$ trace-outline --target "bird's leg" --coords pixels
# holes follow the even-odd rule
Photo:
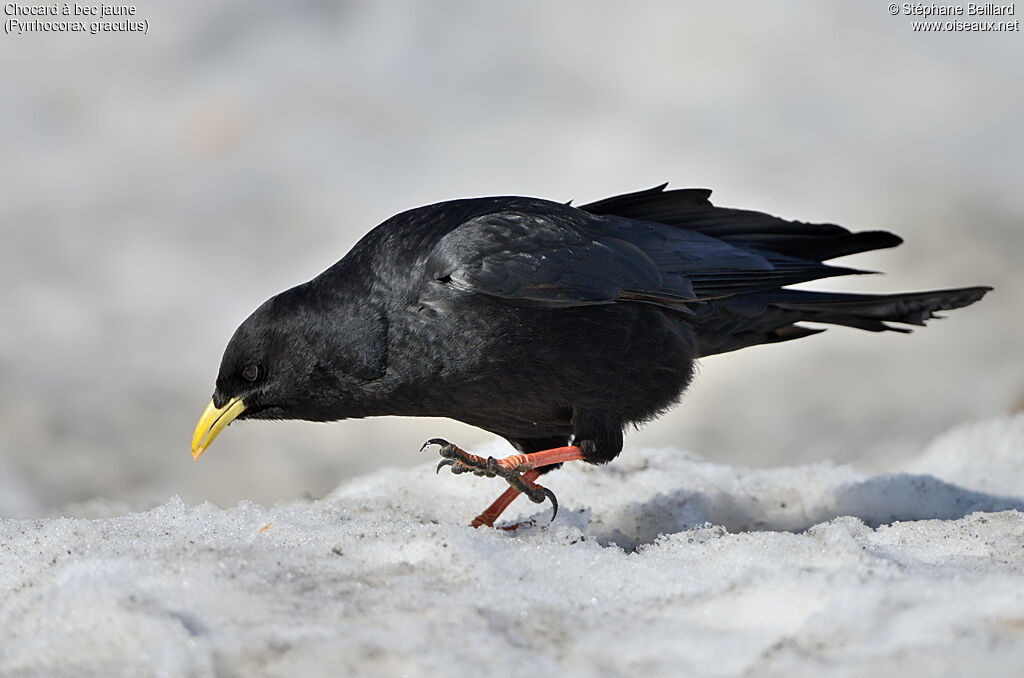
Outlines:
[[[445,458],[438,464],[438,470],[445,466],[452,466],[452,472],[456,474],[470,472],[479,476],[489,477],[500,476],[507,479],[512,476],[517,477],[521,474],[534,469],[570,461],[583,459],[581,448],[574,446],[567,446],[525,454],[518,454],[498,459],[492,457],[484,458],[467,452],[443,439],[435,438],[428,441],[422,446],[421,451],[431,444],[440,446],[439,454]]]
[[[491,505],[475,518],[470,524],[471,527],[477,528],[481,526],[493,527],[495,521],[506,508],[521,494],[520,490],[515,487],[510,486]],[[531,484],[539,477],[540,472],[536,470],[532,470],[524,473],[520,478],[524,483]]]
[[[539,475],[534,469],[570,461],[582,459],[582,452],[579,447],[571,446],[550,449],[533,453],[512,455],[498,460],[493,457],[484,458],[467,452],[443,439],[435,438],[426,442],[421,449],[431,445],[438,445],[440,455],[445,458],[438,464],[437,471],[448,465],[453,473],[458,474],[468,472],[485,477],[501,476],[512,486],[490,507],[473,522],[474,527],[484,524],[491,525],[498,516],[519,493],[524,493],[533,503],[541,503],[549,498],[553,505],[553,520],[558,508],[557,499],[552,491],[534,482]]]

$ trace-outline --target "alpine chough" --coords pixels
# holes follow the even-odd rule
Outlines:
[[[690,382],[697,358],[760,344],[793,340],[823,331],[799,324],[805,322],[847,326],[864,330],[909,332],[903,325],[922,325],[938,311],[966,306],[982,298],[989,286],[882,295],[820,292],[788,288],[795,283],[866,272],[821,263],[842,256],[896,246],[902,239],[886,231],[851,232],[838,225],[789,221],[756,211],[713,206],[705,189],[666,190],[664,185],[579,206],[526,197],[490,197],[447,201],[406,211],[383,222],[359,241],[345,257],[312,280],[270,298],[239,326],[224,352],[212,399],[199,421],[191,445],[196,459],[234,419],[293,419],[327,421],[383,415],[450,417],[496,434],[508,440],[518,453],[501,459],[477,457],[441,439],[432,439],[451,472],[503,477],[511,486],[471,524],[489,526],[520,492],[539,503],[556,497],[536,482],[540,474],[568,461],[609,462],[621,452],[624,426],[649,421],[676,404]]]

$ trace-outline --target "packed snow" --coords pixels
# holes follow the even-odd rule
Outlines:
[[[726,466],[675,450],[629,449],[608,467],[571,465],[544,479],[562,501],[558,518],[520,498],[503,524],[521,523],[516,531],[468,528],[465,523],[500,490],[500,481],[433,473],[433,461],[408,469],[385,469],[348,481],[324,499],[264,506],[246,502],[225,510],[208,503],[192,507],[175,498],[149,511],[96,519],[62,518],[0,521],[0,674],[61,676],[594,675],[954,675],[1012,676],[1024,665],[1024,465],[1024,415],[963,426],[939,438],[901,471],[873,476],[829,463],[765,470]],[[502,453],[497,444],[481,452]]]

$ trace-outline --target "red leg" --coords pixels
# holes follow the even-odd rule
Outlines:
[[[576,446],[568,446],[524,454],[511,455],[502,459],[485,458],[469,453],[443,439],[430,439],[423,447],[434,444],[440,446],[440,454],[443,458],[437,468],[438,472],[443,466],[450,466],[453,473],[458,474],[470,472],[476,475],[488,477],[500,476],[509,483],[510,488],[472,522],[473,527],[484,525],[493,526],[494,521],[520,493],[525,493],[533,503],[541,503],[547,499],[551,500],[555,515],[558,507],[557,500],[551,491],[535,483],[540,474],[535,469],[571,461],[583,459],[582,450]]]
[[[496,460],[498,465],[503,468],[514,472],[521,473],[546,466],[582,459],[582,452],[578,446],[567,446],[526,454],[513,455]]]
[[[525,454],[512,455],[499,459],[491,457],[485,458],[469,453],[443,439],[435,438],[426,442],[421,449],[425,449],[429,445],[435,444],[440,446],[440,455],[444,458],[438,467],[451,466],[454,473],[472,472],[477,475],[492,477],[498,475],[506,478],[510,474],[520,474],[533,469],[565,462],[583,459],[581,448],[574,446],[567,446]]]
[[[516,487],[509,487],[504,493],[470,523],[470,526],[476,528],[483,526],[493,527],[495,521],[501,514],[521,493]],[[541,472],[535,470],[531,470],[524,473],[520,478],[525,482],[529,484],[533,484],[539,476]]]

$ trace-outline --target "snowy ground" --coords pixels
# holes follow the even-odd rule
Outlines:
[[[725,466],[675,451],[630,450],[608,468],[566,468],[548,481],[563,502],[559,517],[549,524],[547,510],[515,503],[511,516],[536,520],[514,532],[469,529],[464,523],[500,488],[494,481],[432,473],[432,462],[402,470],[383,470],[348,482],[322,501],[262,506],[246,502],[225,511],[210,504],[186,506],[177,498],[146,512],[96,519],[5,520],[0,525],[0,675],[94,676],[549,675],[786,675],[1016,676],[1024,662],[1024,414],[961,427],[938,439],[901,472],[871,476],[829,463],[761,471]]]

